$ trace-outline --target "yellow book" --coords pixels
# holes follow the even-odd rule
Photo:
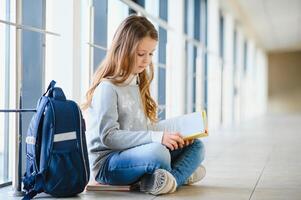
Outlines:
[[[183,136],[184,140],[190,140],[203,137],[207,137],[208,135],[208,130],[206,113],[207,112],[204,111],[200,112],[196,112],[176,117],[161,121],[158,123],[157,128],[159,130],[169,131],[174,132],[172,131],[178,132]]]

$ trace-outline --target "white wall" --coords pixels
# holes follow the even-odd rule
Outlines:
[[[80,52],[80,32],[81,28],[80,23],[80,10],[78,6],[80,6],[80,1],[66,0],[64,1],[56,0],[46,1],[46,29],[60,34],[60,37],[55,37],[50,35],[46,35],[46,45],[45,68],[45,85],[47,86],[52,79],[56,80],[58,86],[63,88],[65,93],[66,97],[74,100],[78,102],[80,101],[80,85],[81,81],[80,70],[80,65],[81,61],[79,56]]]
[[[81,77],[80,86],[80,94],[78,98],[79,98],[82,104],[85,100],[85,95],[90,85],[90,78],[91,80],[93,66],[91,61],[92,57],[91,53],[93,49],[88,43],[88,42],[92,41],[91,34],[91,26],[92,22],[90,22],[90,19],[92,12],[91,13],[92,8],[90,3],[92,3],[89,1],[81,0],[80,9],[80,22],[81,28],[79,32],[80,34],[80,50],[80,73]]]
[[[233,86],[234,88],[233,81],[233,52],[234,30],[234,18],[228,13],[224,13],[224,59],[223,80],[223,96],[222,101],[223,99],[222,106],[222,125],[224,126],[228,126],[232,124],[233,122],[232,115],[233,117],[233,97],[234,99],[233,92]]]
[[[256,115],[262,115],[266,113],[267,112],[268,96],[268,62],[266,53],[264,52],[260,49],[256,49],[256,59],[255,63],[256,69],[255,73],[256,87],[257,94],[256,95],[256,102],[257,108],[255,109],[256,113]]]
[[[208,3],[208,46],[207,48],[209,52],[208,57],[208,115],[208,125],[211,130],[217,129],[220,125],[221,113],[221,64],[220,59],[218,55],[219,49],[219,4],[218,0],[209,0]]]
[[[172,4],[171,2],[168,7],[168,14],[169,24],[173,29],[173,31],[168,31],[167,40],[167,67],[166,72],[167,76],[166,78],[167,82],[166,87],[167,94],[166,99],[166,106],[167,104],[166,113],[167,118],[184,114],[185,110],[185,41],[183,36],[184,28],[184,0],[174,0]]]
[[[128,15],[128,6],[126,5],[122,2],[118,0],[109,0],[108,3],[108,17],[109,21],[108,22],[107,37],[107,41],[108,47],[110,47],[114,34],[116,30],[119,25]],[[101,26],[100,24],[99,26]]]
[[[241,101],[242,92],[243,72],[243,64],[244,66],[243,59],[243,55],[244,57],[243,50],[243,42],[244,38],[243,33],[240,26],[238,27],[237,28],[237,62],[235,74],[234,80],[235,78],[235,85],[237,93],[234,98],[234,123],[239,123],[241,119],[241,115],[242,105],[243,105]]]

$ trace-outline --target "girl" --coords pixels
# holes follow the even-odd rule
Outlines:
[[[203,178],[205,174],[205,168],[200,165],[204,158],[204,145],[200,140],[190,141],[184,141],[179,132],[158,131],[157,114],[157,106],[150,93],[150,85],[153,78],[153,69],[152,58],[158,39],[158,34],[154,27],[145,17],[133,15],[125,19],[118,28],[113,38],[112,44],[104,60],[96,72],[91,86],[86,95],[87,100],[83,107],[87,112],[87,137],[92,175],[98,183],[117,185],[133,184],[140,181],[140,190],[155,195],[175,192],[176,188],[184,184],[191,184]]]

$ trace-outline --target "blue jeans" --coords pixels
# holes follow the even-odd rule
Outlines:
[[[178,186],[183,185],[187,179],[196,169],[201,163],[203,161],[205,152],[204,145],[201,140],[195,140],[192,144],[181,149],[171,151],[163,145],[159,143],[151,143],[134,147],[123,151],[115,152],[110,155],[95,180],[103,184],[120,185],[128,185],[137,182],[146,173],[151,174],[158,168],[164,169],[170,172],[176,179]]]

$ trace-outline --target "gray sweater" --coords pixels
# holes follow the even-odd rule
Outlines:
[[[133,76],[123,86],[117,86],[107,80],[101,82],[95,90],[92,101],[90,106],[85,114],[87,125],[86,135],[89,154],[90,168],[92,171],[92,178],[96,178],[95,177],[103,165],[107,157],[113,152],[120,151],[140,145],[155,142],[161,143],[163,134],[156,125],[151,125],[151,124],[144,114],[140,96],[139,87],[137,83],[137,76]]]

